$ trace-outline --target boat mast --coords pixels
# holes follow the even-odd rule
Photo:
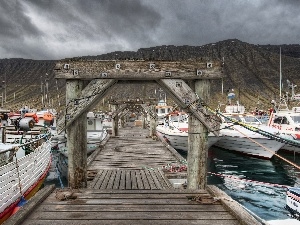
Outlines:
[[[282,89],[282,78],[281,65],[281,46],[280,49],[280,99],[281,101]]]

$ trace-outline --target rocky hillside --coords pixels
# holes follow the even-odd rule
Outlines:
[[[91,59],[134,59],[157,60],[180,60],[194,58],[218,59],[225,61],[223,84],[223,95],[222,92],[222,80],[212,82],[212,98],[208,104],[214,107],[218,104],[218,100],[224,103],[227,101],[227,91],[233,89],[236,95],[235,101],[238,100],[250,109],[258,106],[262,108],[266,108],[270,107],[270,100],[279,98],[279,72],[280,64],[279,49],[282,48],[282,60],[283,92],[287,91],[286,79],[288,79],[295,84],[300,84],[300,77],[298,76],[300,69],[300,45],[284,45],[280,46],[270,45],[255,45],[239,41],[234,39],[209,44],[202,46],[161,46],[140,49],[136,52],[114,52],[96,56],[83,56],[78,58]],[[25,105],[37,108],[42,108],[42,99],[46,105],[52,105],[56,108],[64,109],[58,105],[65,105],[65,80],[55,80],[53,70],[56,61],[50,60],[10,59],[0,59],[0,80],[4,81],[0,90],[0,98],[2,93],[5,101],[5,83],[6,85],[6,104],[3,100],[4,108],[9,108],[18,109]],[[142,87],[133,85],[117,87],[111,92],[107,98],[130,98],[141,97],[147,94],[147,97],[155,97],[155,90],[157,86]]]

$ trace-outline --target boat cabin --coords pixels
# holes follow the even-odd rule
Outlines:
[[[299,139],[300,139],[300,107],[293,107],[292,110],[277,111],[272,113],[268,122],[268,126],[270,126],[283,131],[289,131],[287,132],[293,134],[294,138]]]
[[[160,125],[164,123],[164,117],[169,114],[172,110],[172,106],[168,106],[164,100],[160,100],[155,108],[156,110],[157,115],[158,119],[158,124]]]

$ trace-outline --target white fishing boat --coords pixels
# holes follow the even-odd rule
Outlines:
[[[156,127],[156,130],[160,136],[161,134],[171,146],[177,150],[188,151],[188,114],[187,114],[183,112],[172,112],[167,115],[164,120],[163,124]],[[218,141],[221,137],[216,137],[213,133],[209,133],[208,138],[208,148],[209,148]]]
[[[251,156],[267,159],[270,159],[282,146],[283,148],[284,143],[276,141],[275,139],[263,135],[255,131],[247,128],[253,127],[277,136],[283,138],[288,138],[288,135],[282,134],[279,133],[278,129],[272,128],[268,126],[261,123],[255,116],[250,114],[232,113],[224,113],[222,117],[221,116],[222,122],[220,129],[220,133],[222,137],[215,145],[215,146],[232,151],[234,151],[245,154]],[[242,125],[237,124],[232,122],[232,119],[242,124]]]
[[[103,118],[101,117],[96,116],[93,112],[88,112],[87,115],[87,154],[91,154],[100,144],[103,139],[108,135],[106,128],[104,128]],[[56,140],[58,147],[59,151],[64,152],[68,151],[67,150],[67,134],[64,133],[53,137],[52,139]]]
[[[51,162],[51,141],[49,140],[43,141],[45,136],[42,137],[22,145],[18,144],[8,144],[2,143],[0,146],[0,153],[2,160],[5,158],[5,160],[0,168],[0,225],[11,216],[15,212],[16,212],[23,203],[34,195],[39,189],[47,175]],[[18,151],[23,151],[23,147],[30,148],[30,153],[26,155],[22,154],[24,156],[19,157]]]
[[[279,129],[281,133],[289,134],[291,138],[295,141],[296,145],[286,144],[282,147],[282,149],[293,152],[297,152],[300,153],[300,107],[298,106],[300,102],[300,94],[295,94],[295,87],[298,87],[287,79],[288,90],[291,90],[291,95],[288,91],[286,95],[282,95],[282,83],[281,60],[281,47],[280,50],[280,101],[278,105],[275,100],[270,101],[273,105],[274,109],[270,116],[268,123],[268,126],[273,127]],[[293,107],[291,111],[289,108],[287,102],[298,102],[296,107]]]
[[[299,142],[299,146],[296,145],[286,144],[282,147],[282,149],[293,152],[297,152],[300,153],[300,107],[293,107],[292,110],[280,110],[272,113],[270,117],[268,122],[268,126],[278,129],[279,129],[281,133],[288,134],[290,135],[291,139],[295,141],[295,143]]]
[[[300,219],[300,188],[298,187],[289,187],[286,193],[286,208],[292,215],[298,219]]]

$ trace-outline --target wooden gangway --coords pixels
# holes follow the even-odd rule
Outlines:
[[[199,224],[230,225],[243,224],[261,224],[238,204],[223,192],[213,186],[208,186],[207,190],[188,190],[183,188],[175,189],[162,169],[165,164],[182,161],[181,156],[169,146],[167,147],[159,140],[148,137],[148,130],[137,127],[127,123],[127,127],[120,129],[119,136],[110,138],[104,146],[96,151],[88,162],[88,172],[93,175],[88,183],[88,188],[76,190],[67,189],[56,189],[52,186],[48,186],[43,189],[26,204],[21,210],[8,220],[7,224],[27,224],[34,225],[41,224],[45,225],[52,224],[76,225],[83,224],[129,224],[134,225],[155,224],[172,225]]]

